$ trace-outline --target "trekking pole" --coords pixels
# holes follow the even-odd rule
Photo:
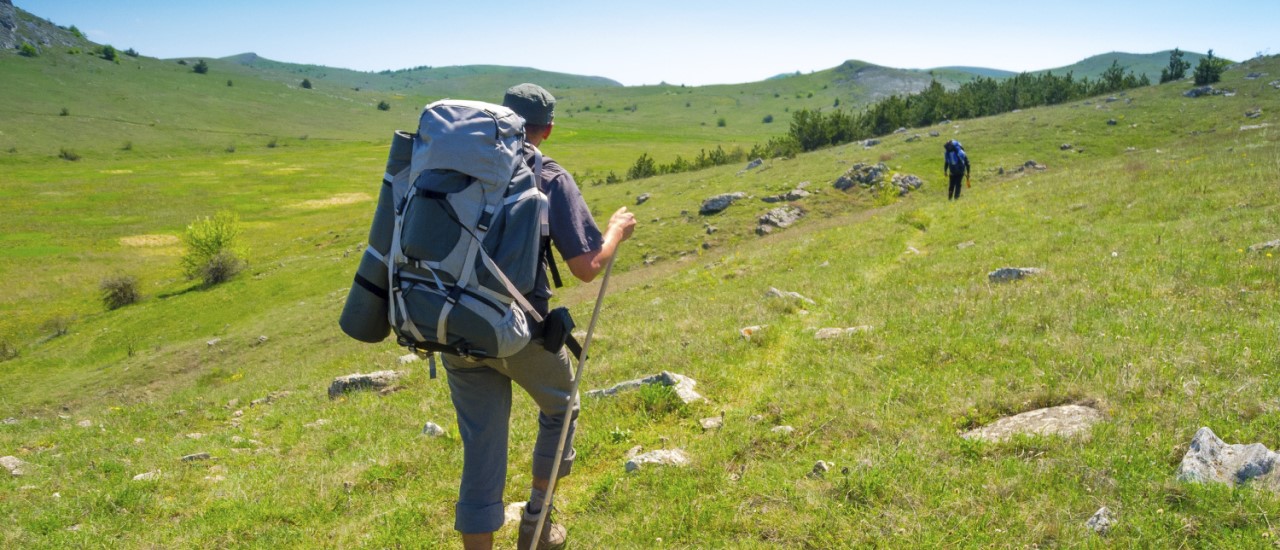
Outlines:
[[[573,410],[578,403],[578,392],[588,355],[588,351],[606,292],[614,261],[619,253],[616,247],[614,253],[606,266],[604,275],[582,347],[568,400],[569,405],[566,411],[558,443],[547,489],[529,550],[535,550],[538,546],[543,528],[550,511],[552,500],[564,449],[566,445],[569,428],[573,421]]]

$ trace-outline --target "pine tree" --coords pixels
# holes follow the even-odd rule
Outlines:
[[[1173,81],[1180,80],[1185,77],[1186,71],[1190,68],[1190,64],[1183,59],[1183,53],[1176,47],[1170,54],[1169,66],[1166,69],[1162,69],[1160,83],[1162,84]]]

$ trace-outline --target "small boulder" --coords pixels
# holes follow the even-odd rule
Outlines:
[[[787,425],[774,426],[776,427],[771,428],[770,432],[776,434],[786,435],[790,435],[795,432],[795,428],[791,426]]]
[[[422,430],[422,434],[431,437],[443,437],[447,432],[440,426],[433,422],[427,422]]]
[[[5,456],[0,458],[0,466],[3,466],[12,476],[16,477],[25,475],[25,469],[28,464],[14,456]]]
[[[182,457],[180,461],[187,462],[193,462],[198,461],[209,460],[212,458],[210,454],[206,452],[196,453],[187,455]]]
[[[1272,491],[1280,491],[1280,469],[1275,468],[1280,454],[1271,451],[1259,443],[1246,445],[1238,444],[1227,444],[1208,427],[1202,427],[1196,433],[1179,467],[1178,480],[1199,483],[1222,483],[1230,485],[1237,485],[1253,481]]]
[[[1252,245],[1247,249],[1251,252],[1261,252],[1273,249],[1280,249],[1280,239]]]
[[[988,274],[989,281],[993,283],[1004,283],[1022,279],[1030,276],[1042,274],[1044,270],[1040,268],[1024,268],[1004,267],[993,271]]]
[[[690,461],[685,451],[678,449],[672,449],[670,450],[656,450],[636,456],[626,462],[625,468],[628,473],[640,470],[644,465],[649,464],[664,466],[682,467],[688,465]]]
[[[720,429],[723,425],[723,416],[714,417],[704,418],[698,422],[704,431],[712,431]]]
[[[747,340],[751,340],[753,336],[763,330],[768,325],[755,325],[751,326],[745,327],[739,330],[739,333],[743,339]]]
[[[1087,520],[1086,527],[1090,530],[1099,535],[1107,535],[1114,525],[1117,522],[1108,507],[1103,506],[1096,513]]]
[[[586,392],[586,397],[607,397],[615,395],[620,392],[635,389],[645,385],[663,385],[673,387],[678,397],[687,404],[705,399],[693,389],[697,383],[694,379],[664,370],[662,373],[643,378],[623,382],[606,389],[591,390]]]
[[[1110,119],[1106,122],[1108,126],[1114,126],[1118,125],[1118,121],[1115,119]]]
[[[132,478],[134,482],[135,481],[153,481],[159,479],[160,475],[160,471],[154,471],[152,472],[148,472],[136,475]]]
[[[771,210],[758,219],[758,224],[763,226],[766,225],[781,228],[786,228],[792,225],[801,218],[805,213],[799,209],[789,206],[776,208]]]
[[[816,462],[808,476],[808,477],[817,479],[818,478],[823,478],[828,471],[830,471],[831,467],[828,463],[822,460]]]
[[[1016,435],[1031,435],[1068,437],[1087,432],[1095,424],[1103,419],[1102,413],[1095,408],[1078,405],[1066,405],[1035,410],[1004,418],[962,434],[965,439],[997,442],[1006,440]]]
[[[810,304],[816,304],[813,300],[806,297],[796,292],[780,290],[774,287],[771,287],[766,291],[765,298],[775,298],[801,301]]]
[[[364,389],[381,389],[392,385],[403,376],[402,372],[386,370],[366,374],[358,373],[336,378],[331,384],[328,390],[329,399],[334,399],[349,391]]]
[[[761,158],[756,158],[748,163],[748,165],[743,169],[746,171],[752,170],[762,165],[765,161]]]
[[[742,192],[734,192],[714,196],[704,200],[698,212],[702,215],[716,214],[726,209],[736,201],[746,198],[746,194]]]
[[[1073,145],[1069,143],[1065,143],[1061,145],[1060,146],[1060,150],[1065,151],[1073,149]]]
[[[652,196],[648,193],[643,193],[636,197],[636,205],[641,205],[648,201]]]

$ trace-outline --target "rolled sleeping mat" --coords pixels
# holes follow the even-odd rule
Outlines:
[[[413,150],[413,135],[398,130],[393,137],[386,166],[386,170],[368,240],[369,244],[381,254],[385,255],[390,247],[393,235],[398,195],[407,192],[409,186],[407,170],[410,166]]]
[[[365,250],[339,321],[340,326],[345,333],[356,340],[371,343],[382,342],[389,334],[391,329],[388,319],[388,274],[386,264],[370,249]]]

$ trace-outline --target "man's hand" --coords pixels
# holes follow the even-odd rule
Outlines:
[[[619,243],[628,239],[632,236],[636,222],[634,214],[629,212],[624,205],[616,211],[611,217],[608,224],[606,234],[613,234]]]

